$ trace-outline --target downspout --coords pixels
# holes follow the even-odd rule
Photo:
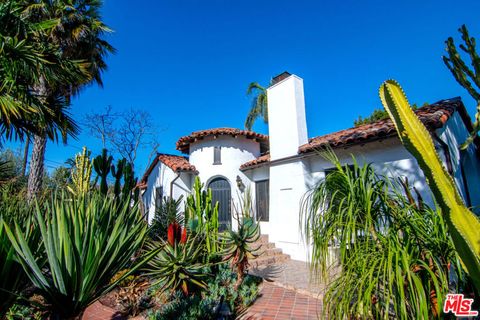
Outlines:
[[[170,183],[170,199],[172,199],[173,193],[173,187],[176,180],[180,177],[181,173],[179,170],[177,173],[177,175]]]
[[[448,145],[440,138],[436,132],[433,132],[432,135],[434,138],[440,145],[442,149],[445,156],[447,168],[447,170],[452,177],[454,179],[454,175],[452,163],[451,156]],[[464,167],[462,162],[460,158],[459,161],[459,165],[462,179],[463,185],[465,192],[465,198],[467,206],[471,206],[471,200],[465,173]]]

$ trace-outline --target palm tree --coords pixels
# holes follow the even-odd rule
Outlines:
[[[57,106],[63,107],[68,106],[72,95],[78,94],[81,88],[90,83],[94,82],[102,86],[102,72],[106,69],[105,56],[116,51],[109,43],[103,39],[104,34],[111,31],[102,21],[100,11],[102,0],[42,0],[29,6],[25,11],[30,13],[32,17],[40,16],[54,22],[53,28],[44,41],[48,43],[52,43],[59,48],[62,57],[66,59],[85,61],[89,78],[78,78],[68,82],[58,83],[52,85],[39,82],[38,92],[45,95],[51,101],[58,99],[64,100],[65,104]],[[27,198],[32,199],[41,189],[44,167],[44,159],[47,141],[45,132],[34,135],[34,143],[30,165],[28,184]],[[43,129],[46,123],[38,122],[39,127]],[[68,133],[77,133],[76,128],[72,128]],[[66,135],[63,135],[64,141],[66,141]]]
[[[38,38],[49,31],[51,27],[50,21],[28,19],[24,14],[24,6],[22,1],[8,1],[0,4],[0,109],[0,134],[2,138],[10,139],[23,138],[25,134],[37,132],[34,120],[41,119],[48,124],[47,133],[50,135],[58,129],[64,127],[66,118],[45,104],[42,98],[33,89],[43,74],[43,80],[49,83],[54,82],[68,82],[70,77],[80,77],[83,72],[82,64],[64,60],[58,55],[55,47],[38,41]]]
[[[248,85],[247,91],[247,96],[253,96],[252,102],[251,104],[251,108],[247,116],[245,123],[245,128],[248,130],[252,130],[253,125],[258,117],[262,117],[265,123],[268,123],[268,105],[266,88],[262,86],[257,82],[253,82]]]

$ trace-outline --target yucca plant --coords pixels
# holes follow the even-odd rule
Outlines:
[[[379,92],[382,103],[389,114],[397,130],[400,140],[407,150],[414,156],[423,172],[439,206],[442,210],[443,218],[449,227],[449,231],[462,262],[472,279],[478,293],[480,289],[480,219],[466,207],[458,191],[454,181],[443,165],[438,154],[436,153],[435,146],[429,132],[412,110],[404,92],[398,83],[393,80],[388,80],[381,85]]]
[[[21,297],[23,291],[29,284],[28,278],[17,258],[16,253],[6,233],[4,225],[11,225],[14,217],[16,218],[18,222],[26,231],[26,235],[25,240],[33,247],[38,244],[40,236],[39,230],[33,223],[29,215],[31,211],[29,207],[23,202],[16,201],[15,197],[7,198],[2,192],[2,198],[0,204],[0,320],[4,317],[9,308],[17,299]],[[43,266],[44,258],[39,252],[39,250],[36,250],[32,253],[34,258],[40,266]]]
[[[237,272],[237,280],[235,284],[235,289],[239,288],[242,283],[249,266],[249,258],[253,258],[257,256],[259,247],[255,245],[260,236],[259,225],[255,223],[253,219],[249,217],[237,219],[238,223],[238,231],[228,230],[219,238],[223,241],[224,250],[223,254],[226,261],[230,261],[232,268]]]
[[[449,289],[449,275],[455,273],[461,286],[463,277],[463,271],[449,234],[447,226],[439,213],[425,205],[417,193],[414,197],[407,183],[400,184],[385,177],[378,176],[371,165],[359,166],[354,159],[353,166],[342,166],[334,155],[327,152],[326,157],[335,164],[336,169],[327,175],[304,198],[301,218],[303,230],[306,240],[312,247],[311,265],[315,274],[320,276],[328,283],[324,298],[324,312],[332,319],[354,318],[389,319],[423,319],[440,318],[443,299]],[[333,248],[338,248],[337,264],[330,264]],[[450,264],[456,267],[449,269]]]
[[[142,245],[147,231],[147,227],[136,206],[131,207],[130,201],[118,202],[97,194],[86,196],[54,197],[50,202],[37,206],[35,212],[35,220],[40,232],[40,241],[33,244],[28,242],[29,231],[16,222],[14,227],[4,226],[19,260],[31,282],[35,285],[50,307],[54,318],[73,318],[79,316],[87,306],[114,287],[123,277],[118,278],[114,283],[109,282],[113,276],[121,270],[130,267],[130,273],[124,274],[124,278],[141,266],[146,260],[132,266],[132,258]],[[33,253],[39,248],[46,257],[45,265],[40,264]]]
[[[187,296],[200,290],[206,288],[206,281],[208,275],[205,270],[207,266],[202,262],[203,250],[203,241],[199,240],[200,235],[192,236],[187,239],[186,233],[186,229],[182,228],[176,223],[169,225],[168,235],[168,241],[152,242],[147,244],[147,248],[152,251],[161,248],[161,250],[149,261],[146,270],[146,274],[152,277],[156,284],[162,284],[161,291],[169,291],[173,293],[179,289]]]

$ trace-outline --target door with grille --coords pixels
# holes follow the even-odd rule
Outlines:
[[[220,177],[214,179],[209,183],[208,188],[211,188],[212,192],[212,204],[215,204],[218,200],[219,204],[219,229],[224,230],[231,227],[231,188],[229,182],[225,179]]]

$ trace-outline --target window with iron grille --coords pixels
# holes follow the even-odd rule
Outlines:
[[[220,165],[221,163],[221,147],[219,146],[215,146],[214,149],[214,160],[213,164],[216,165]]]
[[[161,186],[155,188],[155,207],[156,209],[161,207],[162,203],[163,191],[163,187]]]
[[[256,206],[257,220],[265,222],[269,222],[269,180],[264,180],[262,181],[257,181],[255,186],[256,198]]]

